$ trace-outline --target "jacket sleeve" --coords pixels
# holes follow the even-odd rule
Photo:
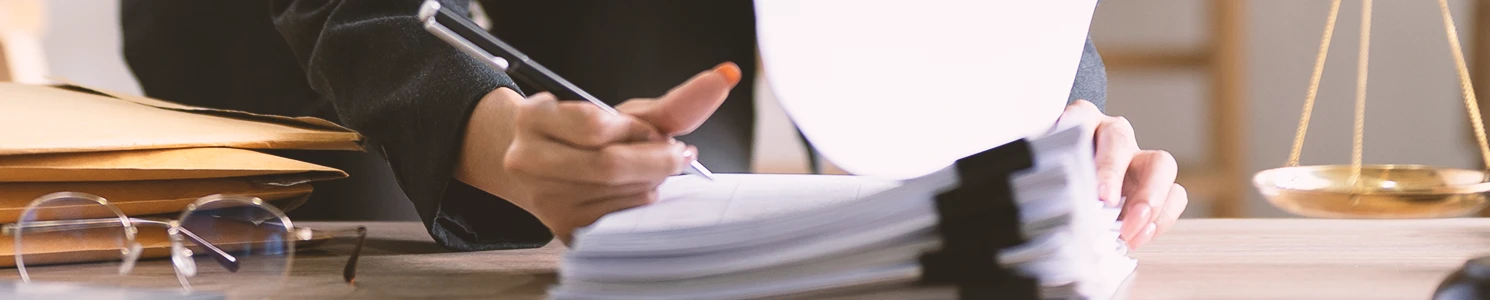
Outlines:
[[[1068,103],[1078,100],[1087,100],[1105,112],[1105,106],[1107,98],[1107,91],[1108,81],[1105,66],[1101,57],[1089,36],[1086,41],[1075,79],[1069,96]]]
[[[332,103],[343,124],[364,134],[373,142],[382,145],[399,185],[414,205],[432,237],[444,247],[465,251],[540,247],[553,239],[551,232],[529,213],[504,200],[453,179],[453,169],[459,155],[467,121],[481,97],[499,87],[517,88],[508,76],[489,69],[425,31],[416,16],[421,0],[338,1],[278,0],[273,3],[271,11],[275,27],[290,46],[314,90]],[[469,6],[468,1],[441,1],[447,6],[465,13]]]

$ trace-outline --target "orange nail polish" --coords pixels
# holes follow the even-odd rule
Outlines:
[[[739,82],[742,76],[742,71],[734,62],[725,62],[716,66],[713,70],[726,78],[731,85]]]

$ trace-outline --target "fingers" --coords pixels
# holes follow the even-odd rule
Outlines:
[[[634,195],[651,191],[661,184],[665,179],[655,181],[615,185],[588,184],[557,180],[539,179],[526,181],[525,184],[533,191],[529,196],[536,199],[545,199],[549,200],[562,199],[579,199],[574,201],[568,201],[562,204],[572,206],[585,205],[605,199],[609,199],[629,195]],[[560,201],[543,201],[541,205],[554,205],[561,204]]]
[[[1155,236],[1164,234],[1175,224],[1188,205],[1188,192],[1184,187],[1178,184],[1174,184],[1171,188],[1163,209],[1161,209],[1156,221],[1156,234],[1145,236],[1140,235],[1138,240],[1140,245],[1148,242]]]
[[[1140,150],[1137,144],[1134,131],[1131,125],[1124,117],[1104,117],[1099,124],[1094,136],[1096,145],[1094,161],[1096,165],[1099,197],[1105,202],[1112,204],[1119,202],[1124,184],[1124,178],[1128,171],[1130,164]]]
[[[1091,103],[1083,100],[1078,100],[1067,106],[1056,126],[1062,128],[1076,123],[1086,125],[1093,130],[1098,196],[1109,205],[1117,203],[1126,196],[1122,213],[1121,237],[1129,243],[1130,248],[1135,248],[1147,242],[1173,225],[1188,204],[1188,194],[1184,188],[1174,183],[1177,173],[1177,164],[1169,152],[1139,149],[1132,124],[1122,117],[1107,116]]]
[[[654,101],[629,101],[617,108],[625,114],[633,115],[657,128],[659,132],[666,136],[675,136],[689,133],[699,126],[722,104],[729,92],[740,81],[741,71],[734,63],[726,62],[708,71],[703,72],[671,90],[666,94]]]
[[[1127,240],[1130,249],[1136,249],[1148,243],[1157,236],[1165,233],[1174,225],[1188,204],[1188,195],[1186,190],[1180,184],[1173,184],[1167,197],[1154,222],[1147,225],[1140,230],[1132,238]]]
[[[653,187],[645,191],[638,193],[620,196],[621,197],[600,200],[587,203],[578,207],[583,212],[589,212],[595,215],[602,216],[617,211],[653,203],[658,200],[659,192]],[[584,225],[591,223],[595,220],[589,220]]]
[[[667,137],[689,133],[695,129],[716,110],[742,76],[739,68],[730,62],[696,76],[656,100],[630,101],[620,107],[621,115],[610,114],[588,103],[557,101],[551,94],[541,93],[520,102],[514,120],[516,129],[501,162],[502,169],[524,192],[509,200],[530,211],[563,240],[568,242],[574,229],[588,225],[608,213],[650,203],[657,198],[657,186],[670,175],[678,174],[690,162],[697,158],[697,149]]]
[[[1099,199],[1110,205],[1120,202],[1124,178],[1130,162],[1139,149],[1132,126],[1125,118],[1108,116],[1103,113],[1093,104],[1084,100],[1079,100],[1068,105],[1059,120],[1062,126],[1071,123],[1085,124],[1094,131],[1095,155]]]
[[[1098,108],[1090,102],[1085,100],[1077,100],[1067,105],[1061,116],[1058,120],[1058,124],[1063,126],[1072,123],[1089,125],[1090,128],[1096,128],[1098,124],[1106,115]]]
[[[618,185],[654,181],[680,172],[686,164],[696,158],[696,148],[674,141],[643,142],[607,145],[597,150],[579,149],[545,139],[520,139],[514,142],[503,163],[510,171],[533,177],[602,185]]]
[[[1133,156],[1125,178],[1123,194],[1127,196],[1122,218],[1121,236],[1132,245],[1140,244],[1140,235],[1150,238],[1157,233],[1157,221],[1166,213],[1161,209],[1168,209],[1167,200],[1169,200],[1177,173],[1177,165],[1172,155],[1165,151],[1145,150]],[[1175,215],[1180,212],[1167,212]]]
[[[639,119],[631,116],[611,114],[587,102],[571,101],[557,101],[553,95],[545,92],[534,95],[519,107],[518,124],[544,137],[577,147],[595,149],[608,144],[625,142],[662,140],[662,136],[654,127]]]
[[[560,240],[567,245],[573,245],[572,232],[577,229],[592,224],[609,213],[657,202],[658,194],[653,186],[649,191],[603,199],[586,204],[567,208],[564,214],[555,215],[556,219],[543,220],[544,224],[554,230]]]

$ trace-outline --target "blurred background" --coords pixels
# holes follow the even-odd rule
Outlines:
[[[1126,116],[1135,126],[1141,147],[1170,150],[1181,163],[1180,181],[1190,189],[1192,199],[1186,217],[1290,217],[1263,201],[1249,182],[1253,172],[1281,166],[1287,158],[1329,5],[1329,0],[1104,0],[1097,11],[1091,32],[1110,72],[1108,114]],[[1413,163],[1475,169],[1479,164],[1436,0],[1394,0],[1375,2],[1365,144],[1365,163]],[[0,68],[12,71],[0,74],[0,80],[22,80],[45,74],[96,87],[141,94],[120,56],[118,2],[102,0],[0,0],[0,56]],[[1302,160],[1303,165],[1349,163],[1360,1],[1344,1]],[[758,101],[758,125],[754,168],[757,172],[804,173],[812,169],[796,133],[771,98]],[[1490,90],[1485,79],[1490,79],[1490,2],[1466,0],[1449,0],[1479,90]],[[770,89],[767,82],[755,88]]]

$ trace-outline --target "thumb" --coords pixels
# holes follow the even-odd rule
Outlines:
[[[725,100],[729,92],[741,79],[741,69],[733,62],[725,62],[708,71],[704,71],[666,93],[655,101],[628,101],[626,105],[616,107],[622,112],[636,117],[652,125],[665,135],[674,136],[687,134],[699,127]]]

